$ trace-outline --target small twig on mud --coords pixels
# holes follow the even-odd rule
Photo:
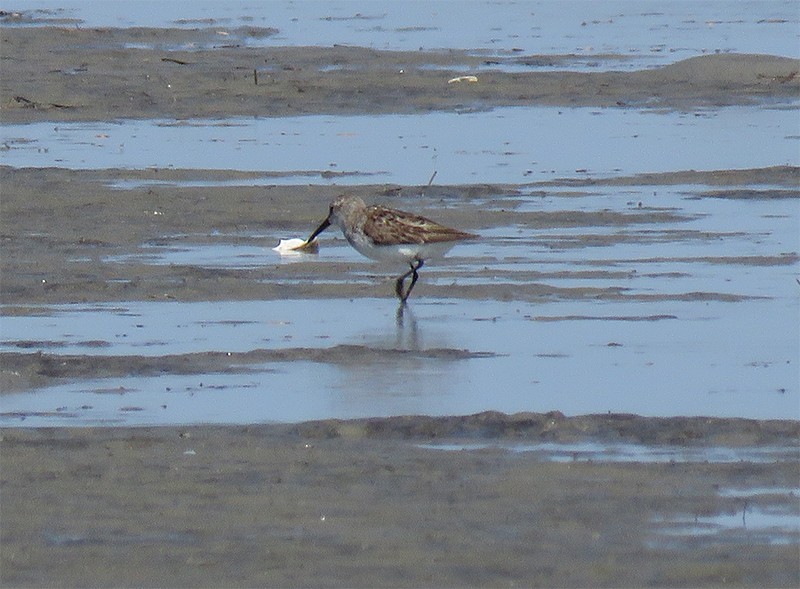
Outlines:
[[[188,65],[190,62],[168,57],[162,57],[161,60],[163,62],[167,62],[174,63],[180,65]]]
[[[40,103],[29,99],[22,96],[14,96],[13,99],[14,101],[23,105],[23,108],[34,108],[32,109],[51,108],[63,109],[76,108],[71,105],[67,105],[56,103]]]

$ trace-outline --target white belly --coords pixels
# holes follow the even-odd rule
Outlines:
[[[428,244],[375,245],[364,237],[359,235],[347,237],[352,246],[363,255],[369,258],[380,261],[410,262],[416,259],[426,260],[442,256],[454,246],[457,242],[440,242]]]

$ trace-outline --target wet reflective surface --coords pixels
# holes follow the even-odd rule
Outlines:
[[[42,122],[0,127],[0,162],[10,167],[71,170],[122,201],[162,202],[142,211],[164,229],[131,247],[110,247],[100,239],[92,252],[67,253],[58,265],[99,290],[135,285],[157,272],[171,280],[156,300],[143,300],[3,306],[0,351],[53,356],[55,367],[34,369],[66,380],[2,397],[2,423],[8,425],[222,423],[289,421],[405,414],[463,414],[491,409],[507,412],[559,410],[567,414],[627,412],[656,416],[693,415],[797,419],[800,405],[798,306],[800,212],[797,183],[769,180],[771,170],[798,163],[797,103],[766,102],[749,106],[676,110],[620,108],[521,107],[491,109],[468,101],[452,112],[341,116],[319,115],[267,118],[109,120],[86,123]],[[758,11],[735,2],[722,20],[717,3],[676,4],[645,9],[632,3],[578,3],[580,20],[555,3],[468,3],[454,30],[448,3],[305,4],[301,12],[294,4],[192,3],[123,15],[109,4],[90,11],[82,2],[48,8],[31,1],[20,18],[7,18],[6,26],[27,26],[65,18],[85,26],[169,26],[212,29],[213,44],[275,46],[348,42],[381,49],[415,50],[442,42],[503,58],[482,68],[644,69],[711,52],[752,51],[792,55],[797,37],[791,3],[770,3]],[[391,280],[403,270],[361,259],[338,234],[326,234],[317,255],[279,256],[270,249],[280,240],[306,233],[324,216],[326,202],[284,203],[274,192],[306,185],[340,188],[375,186],[373,200],[424,213],[480,234],[481,240],[455,248],[447,259],[426,264],[413,299],[401,315],[391,294]],[[201,230],[180,232],[176,215],[161,218],[173,199],[230,196],[232,202],[248,189],[260,189],[258,216],[197,225]],[[168,300],[200,281],[228,280],[206,300]],[[33,261],[21,271],[43,289],[59,287],[57,278]],[[58,358],[71,356],[88,367],[59,370]],[[22,237],[32,241],[50,238],[44,227]],[[524,59],[531,54],[551,55],[558,64]],[[114,370],[93,363],[98,357],[113,359]],[[416,194],[397,196],[400,187],[419,186]],[[687,171],[716,171],[708,175],[690,180]],[[741,171],[740,184],[723,178]]]
[[[622,1],[596,2],[580,1],[432,3],[418,1],[306,2],[279,1],[266,3],[197,1],[168,3],[139,1],[137,11],[127,11],[106,2],[91,6],[77,0],[60,1],[57,7],[46,1],[27,0],[20,8],[34,11],[19,19],[9,19],[9,24],[57,24],[96,27],[209,27],[224,31],[210,45],[240,44],[248,46],[321,45],[349,44],[384,49],[415,51],[419,49],[465,48],[487,53],[573,55],[578,57],[572,64],[557,63],[557,69],[647,68],[704,53],[725,52],[750,52],[792,56],[796,54],[798,15],[792,2],[761,2],[757,7],[740,2],[715,2],[637,3]],[[273,34],[248,34],[248,28],[277,28]],[[526,67],[552,67],[549,62],[535,61]]]
[[[786,418],[797,408],[796,362],[796,325],[787,325],[781,312],[770,311],[771,300],[715,301],[595,302],[586,317],[586,303],[562,301],[536,303],[457,300],[415,301],[398,321],[395,301],[377,299],[200,303],[132,303],[43,309],[44,315],[3,318],[4,350],[40,349],[54,354],[128,356],[133,375],[66,384],[3,398],[3,424],[20,425],[116,422],[130,424],[308,420],[404,414],[466,414],[491,409],[507,412],[546,411],[556,407],[568,414],[626,412],[659,416],[700,414],[727,417]],[[188,375],[135,375],[139,357],[196,354],[209,351],[234,354],[263,349],[287,351],[285,359],[269,359],[264,363],[234,356],[227,374],[202,373],[202,362]],[[353,345],[352,353],[309,362],[309,350],[327,350]],[[467,350],[480,356],[471,358],[425,357],[429,350]],[[382,357],[366,356],[359,346],[387,351]]]
[[[145,168],[269,171],[269,176],[219,184],[264,185],[308,183],[339,184],[367,184],[386,183],[424,185],[436,171],[435,184],[490,183],[525,183],[569,177],[600,178],[643,173],[753,168],[794,163],[800,140],[796,109],[784,106],[772,108],[732,107],[696,112],[666,112],[617,109],[537,107],[500,108],[493,111],[412,115],[350,116],[315,116],[247,119],[172,121],[162,120],[4,125],[0,130],[2,162],[12,166],[61,167],[70,169]],[[123,189],[164,184],[108,180],[111,186]],[[183,186],[214,186],[213,181],[187,182]],[[758,145],[759,149],[741,149],[745,145]]]
[[[799,19],[795,2],[103,2],[30,2],[0,10],[0,31],[9,56],[0,107],[13,124],[0,125],[1,231],[0,400],[3,506],[3,586],[99,585],[150,586],[798,586],[800,390],[800,230],[798,74],[795,60],[744,53],[797,56]],[[481,235],[424,266],[409,305],[398,308],[392,281],[406,269],[362,259],[337,232],[325,232],[318,253],[282,256],[271,249],[282,239],[306,236],[326,215],[330,199],[344,190]]]
[[[468,201],[459,206],[477,208],[491,225],[477,242],[457,247],[448,259],[426,265],[415,297],[400,315],[389,284],[400,269],[365,261],[334,233],[322,241],[320,253],[281,257],[271,249],[283,233],[174,235],[124,254],[98,258],[99,263],[120,269],[156,266],[204,271],[269,268],[261,282],[275,290],[301,288],[313,298],[182,302],[121,301],[109,303],[3,307],[1,351],[128,358],[126,376],[113,375],[2,397],[4,425],[127,423],[134,424],[304,420],[404,414],[464,414],[491,409],[507,412],[560,410],[568,414],[623,412],[657,416],[684,415],[766,418],[796,418],[800,392],[797,379],[798,333],[797,239],[800,223],[796,191],[779,186],[715,187],[698,185],[614,186],[595,183],[589,188],[567,186],[533,187],[514,195]],[[205,371],[199,353],[244,354],[254,350],[291,350],[284,358],[231,359],[230,365]],[[191,364],[184,374],[155,374],[140,367],[141,358],[184,355]],[[481,357],[459,358],[424,357],[429,349],[466,350]],[[325,350],[356,345],[349,355],[325,357]],[[365,349],[386,350],[385,358],[359,360]],[[375,288],[382,298],[362,298],[361,287]],[[310,362],[313,350],[324,354]],[[95,263],[77,258],[73,264]]]

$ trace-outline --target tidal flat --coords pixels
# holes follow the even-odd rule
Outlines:
[[[1,583],[11,586],[643,586],[798,586],[800,541],[797,350],[798,201],[797,132],[777,125],[765,136],[777,151],[765,162],[732,141],[706,145],[693,140],[735,110],[794,116],[800,79],[797,59],[747,54],[705,55],[642,71],[518,71],[520,55],[492,56],[498,67],[469,51],[387,51],[358,47],[249,47],[209,29],[2,27],[0,114],[5,129],[0,154],[0,322]],[[337,154],[287,169],[237,167],[236,152],[207,165],[175,167],[162,151],[149,165],[132,165],[112,128],[128,120],[197,128],[206,136],[196,158],[228,141],[241,153],[293,135],[223,137],[246,118],[461,113],[467,117],[508,107],[556,109],[547,114],[602,121],[604,109],[664,118],[665,135],[649,135],[633,124],[620,131],[630,153],[663,153],[663,137],[675,130],[679,152],[697,148],[697,165],[640,169],[587,153],[583,161],[555,161],[518,139],[500,137],[479,157],[486,168],[446,165],[447,152],[422,134],[390,156],[401,167],[403,151],[423,153],[427,167],[410,165],[417,182],[382,167],[337,164]],[[345,190],[482,235],[483,239],[426,268],[405,313],[391,299],[392,270],[358,258],[340,236],[325,238],[318,254],[284,259],[269,249],[282,238],[306,235],[325,216],[329,200]],[[245,26],[233,36],[268,38],[275,31]],[[88,140],[57,127],[89,125]],[[476,69],[479,83],[446,83]],[[116,165],[94,165],[110,151],[121,155]],[[531,144],[558,142],[531,129]],[[40,139],[24,126],[53,125]],[[63,151],[44,163],[55,141],[66,143]]]

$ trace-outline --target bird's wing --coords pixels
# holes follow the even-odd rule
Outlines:
[[[458,240],[467,238],[471,235],[439,224],[424,217],[414,214],[378,206],[368,207],[364,227],[364,232],[376,245],[403,244],[419,244]]]

